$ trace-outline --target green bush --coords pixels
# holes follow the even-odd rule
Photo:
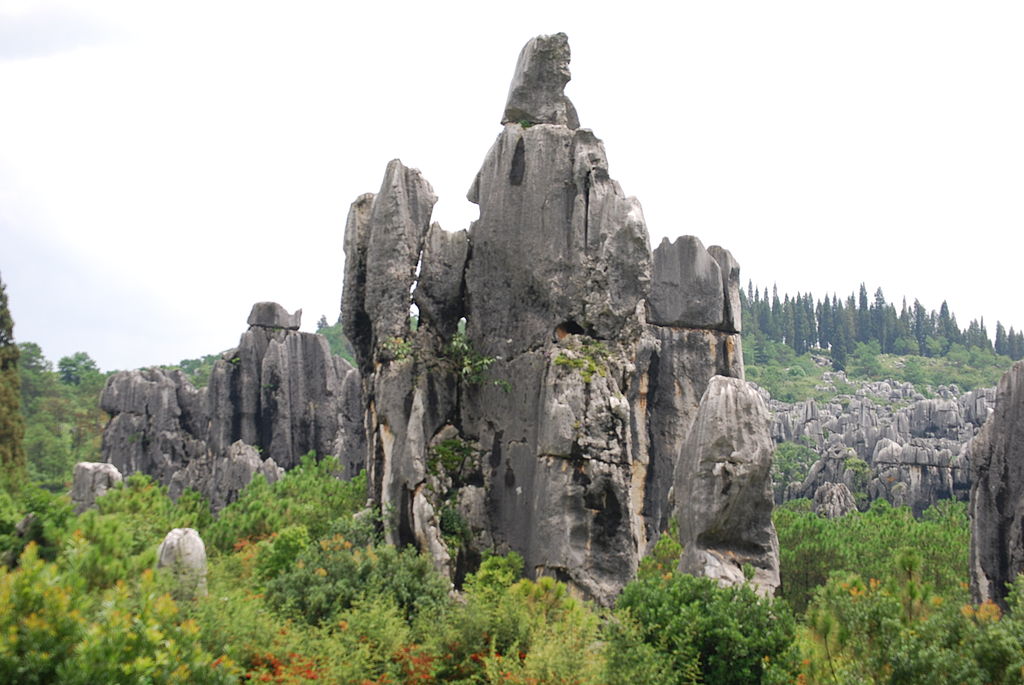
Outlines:
[[[931,593],[928,584],[922,581],[919,554],[900,554],[897,563],[903,576],[883,582],[871,578],[866,583],[860,575],[837,573],[816,592],[807,612],[805,633],[799,643],[803,659],[803,681],[809,683],[837,682],[921,684],[940,683],[964,683],[974,685],[1023,682],[1024,626],[1018,617],[1017,606],[1005,617],[993,602],[978,606],[947,601]]]
[[[60,565],[91,589],[110,587],[119,580],[136,578],[143,570],[155,565],[157,547],[168,532],[174,528],[187,527],[202,529],[211,519],[207,502],[193,492],[186,493],[176,503],[168,498],[165,488],[143,474],[134,474],[96,500],[96,508],[86,511],[68,524],[72,529],[59,560]]]
[[[653,669],[659,674],[672,673],[660,681],[670,683],[697,682],[694,676],[698,672],[705,683],[766,683],[766,676],[776,677],[796,669],[790,651],[795,633],[795,621],[786,603],[760,597],[748,586],[722,588],[712,579],[675,574],[668,578],[639,580],[627,585],[617,602],[617,612],[627,612],[636,625],[631,636],[628,622],[618,641],[609,642],[609,662],[631,664],[631,656],[620,651],[636,648],[637,631],[642,642],[660,654]]]
[[[35,544],[28,545],[15,571],[0,569],[0,682],[31,684],[36,683],[226,683],[236,681],[200,644],[198,624],[181,618],[178,608],[149,569],[131,582],[120,581],[106,591],[90,593],[75,575],[39,558]]]
[[[866,512],[854,512],[835,519],[827,519],[812,513],[806,500],[794,500],[776,508],[773,517],[780,544],[781,596],[787,599],[797,611],[803,611],[814,588],[825,583],[832,572],[858,572],[865,578],[887,582],[898,574],[893,562],[893,552],[905,549],[917,550],[923,557],[923,575],[938,595],[953,601],[965,601],[968,576],[969,529],[965,503],[942,500],[915,519],[907,507],[894,508],[884,500],[876,500]]]
[[[518,554],[511,553],[506,557],[491,556],[483,561],[478,572],[467,577],[464,587],[464,602],[450,607],[444,621],[427,634],[427,652],[437,655],[433,675],[437,681],[455,682],[584,683],[599,682],[600,669],[603,661],[598,640],[599,616],[583,603],[570,596],[565,585],[547,577],[535,581],[520,579],[523,560]]]
[[[295,563],[267,583],[266,598],[269,605],[284,615],[315,625],[336,622],[338,613],[349,608],[359,600],[377,596],[388,597],[394,600],[407,621],[411,622],[421,613],[441,609],[447,602],[450,583],[436,572],[430,560],[409,547],[400,550],[390,546],[356,547],[339,535],[308,546],[299,556]]]

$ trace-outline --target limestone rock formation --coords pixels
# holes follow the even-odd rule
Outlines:
[[[481,214],[466,232],[448,233],[429,221],[435,196],[419,172],[392,161],[378,193],[363,195],[352,204],[346,224],[342,325],[353,344],[362,376],[363,412],[372,498],[395,513],[395,524],[385,532],[390,542],[415,544],[457,580],[488,550],[521,552],[529,576],[553,575],[579,593],[608,604],[634,573],[640,557],[667,526],[674,465],[709,379],[716,374],[743,376],[739,336],[739,267],[728,252],[684,237],[688,261],[668,259],[664,272],[652,255],[642,209],[610,176],[603,146],[590,130],[582,129],[563,89],[569,79],[567,38],[559,34],[532,39],[519,58],[500,132],[467,194]],[[700,300],[700,313],[649,318],[653,276],[663,302]],[[410,306],[418,307],[418,326],[410,326]],[[672,292],[700,286],[700,297]],[[682,272],[699,263],[699,277]]]
[[[770,422],[767,408],[757,391],[740,379],[717,376],[712,378],[704,394],[695,420],[683,447],[675,475],[680,540],[684,550],[679,569],[692,574],[715,578],[722,584],[737,584],[745,582],[743,566],[749,564],[754,572],[750,581],[761,593],[772,594],[779,585],[778,540],[771,517],[773,502],[770,474],[774,447],[769,431]]]
[[[555,124],[575,129],[580,126],[575,109],[563,91],[570,78],[569,66],[570,51],[567,37],[563,32],[548,36],[539,36],[529,41],[520,53],[501,124],[513,123],[526,124]]]
[[[362,470],[365,454],[359,374],[343,360],[332,355],[323,336],[297,331],[300,314],[290,315],[276,303],[256,303],[249,317],[250,327],[242,336],[237,348],[225,352],[214,365],[208,386],[197,390],[181,372],[152,368],[113,374],[101,395],[100,406],[112,415],[103,435],[103,458],[124,474],[143,472],[168,486],[173,497],[190,487],[205,495],[216,510],[231,502],[257,471],[274,481],[283,469],[293,468],[308,451],[340,457],[346,478]]]
[[[843,483],[826,482],[817,488],[814,494],[813,503],[813,512],[827,518],[836,518],[856,510],[856,503],[852,494],[847,486]]]
[[[75,513],[79,514],[95,505],[96,499],[105,493],[123,480],[122,475],[114,465],[105,463],[89,462],[80,462],[75,465],[72,484],[71,497]]]
[[[176,583],[175,596],[181,599],[190,599],[207,595],[207,561],[204,543],[196,530],[191,528],[175,528],[167,534],[159,547],[157,555],[157,568],[168,568],[174,575]]]
[[[787,484],[785,499],[801,497],[813,498],[817,489],[826,483],[844,483],[853,493],[860,493],[863,507],[880,497],[893,504],[910,506],[917,515],[940,499],[954,498],[966,501],[970,487],[970,466],[966,446],[989,415],[995,399],[995,389],[982,389],[962,394],[955,386],[939,386],[935,398],[926,399],[909,383],[885,381],[865,383],[851,395],[842,395],[827,403],[804,402],[788,404],[772,400],[768,403],[773,415],[772,435],[776,442],[790,441],[808,444],[821,456],[802,483]],[[842,372],[827,372],[824,376],[827,383],[851,384]]]
[[[725,305],[722,273],[719,264],[707,251],[699,239],[693,236],[684,236],[671,243],[666,237],[654,252],[654,279],[651,290],[648,319],[652,323],[671,326],[686,326],[700,328],[721,328],[724,322]]]
[[[301,317],[302,309],[298,310],[293,314],[289,314],[280,304],[273,302],[259,302],[254,305],[247,320],[248,326],[257,326],[265,328],[280,328],[290,330],[299,330],[301,323]]]
[[[1017,362],[1001,379],[997,388],[995,412],[970,444],[972,480],[969,509],[971,525],[971,542],[970,562],[972,594],[976,601],[992,600],[1004,604],[1009,585],[1024,569],[1024,362]]]

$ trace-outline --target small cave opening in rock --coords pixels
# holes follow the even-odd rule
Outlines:
[[[594,520],[594,539],[605,541],[613,539],[617,534],[623,519],[622,507],[611,483],[603,479],[599,484],[585,493],[584,500],[586,508],[597,511]]]
[[[585,329],[573,320],[567,320],[557,325],[554,330],[554,336],[556,340],[561,340],[570,335],[576,335],[585,334]]]

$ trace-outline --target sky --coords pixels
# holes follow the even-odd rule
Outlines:
[[[741,264],[741,279],[785,293],[851,294],[863,283],[899,306],[903,297],[937,310],[944,299],[963,327],[972,319],[1024,328],[1018,277],[1024,230],[1024,3],[913,1],[557,2],[261,2],[93,0],[87,3],[0,0],[0,278],[6,284],[18,342],[37,342],[51,361],[84,350],[105,370],[169,364],[234,347],[253,302],[270,300],[303,312],[303,330],[338,317],[344,264],[343,233],[348,206],[360,194],[378,190],[387,163],[394,158],[421,170],[439,197],[433,216],[447,230],[465,229],[479,214],[465,194],[497,133],[519,49],[533,36],[562,31],[570,37],[573,77],[566,90],[586,127],[605,142],[611,174],[643,207],[652,244],[687,233],[729,249]]]

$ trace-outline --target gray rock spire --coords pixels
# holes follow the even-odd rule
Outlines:
[[[564,94],[564,87],[571,78],[569,69],[570,51],[566,34],[558,33],[550,36],[539,36],[529,41],[521,51],[510,87],[503,117],[501,123],[540,124],[557,124],[573,129],[579,128],[579,121],[574,106]]]

